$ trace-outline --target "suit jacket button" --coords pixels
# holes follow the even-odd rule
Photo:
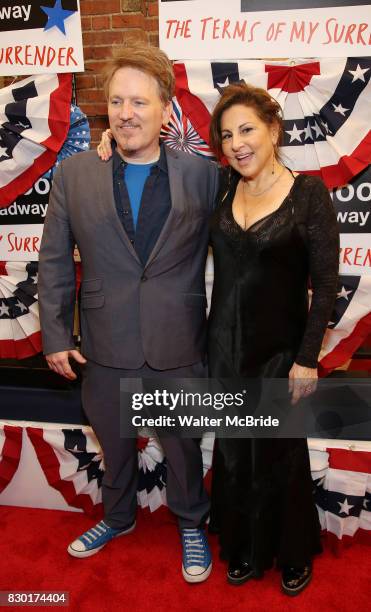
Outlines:
[[[143,274],[141,277],[141,281],[143,282],[147,280],[147,277]]]

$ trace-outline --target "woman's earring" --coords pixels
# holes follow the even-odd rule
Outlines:
[[[272,166],[272,175],[276,174],[275,173],[275,155],[273,155]]]

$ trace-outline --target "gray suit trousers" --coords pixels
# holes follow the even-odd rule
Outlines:
[[[135,520],[137,501],[138,467],[138,453],[135,438],[124,438],[120,436],[120,378],[202,378],[207,375],[205,366],[201,363],[164,371],[154,370],[146,365],[139,369],[133,370],[105,367],[89,360],[83,368],[82,399],[84,410],[92,426],[104,453],[105,469],[102,485],[102,491],[104,510],[104,520],[110,526],[116,528],[126,527]],[[159,438],[167,460],[167,502],[170,509],[178,518],[180,528],[200,526],[208,516],[210,506],[208,497],[203,484],[203,475],[202,456],[198,440],[165,436]]]

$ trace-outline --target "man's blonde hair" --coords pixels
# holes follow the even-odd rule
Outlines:
[[[172,98],[174,94],[175,84],[175,79],[171,62],[165,53],[158,48],[147,45],[142,42],[130,42],[124,46],[114,49],[112,58],[107,64],[104,71],[104,89],[105,95],[108,101],[110,84],[114,75],[119,69],[128,67],[136,69],[145,73],[153,77],[156,81],[158,85],[160,98],[164,104],[168,103]]]

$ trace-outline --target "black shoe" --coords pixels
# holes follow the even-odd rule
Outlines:
[[[227,581],[231,584],[236,585],[240,585],[244,583],[251,578],[256,577],[255,571],[247,562],[239,561],[231,561],[228,566],[227,575]]]
[[[294,596],[298,595],[309,583],[312,577],[312,570],[310,564],[300,568],[290,567],[284,567],[282,571],[282,589],[287,595]]]

